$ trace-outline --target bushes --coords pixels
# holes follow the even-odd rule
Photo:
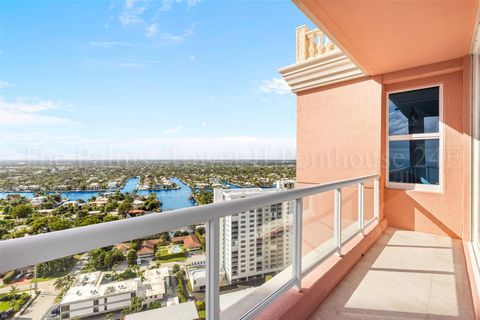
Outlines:
[[[87,265],[89,270],[96,270],[94,271],[103,270],[109,270],[115,265],[126,259],[122,252],[115,248],[111,249],[107,248],[99,248],[91,251],[90,254]]]
[[[139,276],[137,273],[130,268],[127,268],[126,270],[121,273],[115,274],[111,278],[115,281],[121,281],[135,278]]]
[[[198,311],[206,310],[205,309],[205,301],[201,300],[197,301],[196,300],[195,304]]]
[[[162,306],[162,302],[160,301],[155,301],[149,304],[149,308],[147,309],[154,309],[161,308]]]
[[[9,272],[8,272],[3,279],[3,283],[5,284],[8,284],[12,282],[12,281],[18,273],[18,272],[14,270]]]
[[[30,295],[26,293],[19,294],[15,294],[15,296],[14,297],[11,293],[8,293],[0,295],[0,301],[2,301],[9,302],[11,310],[12,308],[14,312],[16,312],[30,299]]]
[[[195,231],[195,234],[201,243],[202,247],[202,250],[205,251],[206,249],[206,244],[204,236],[201,234],[199,230]]]
[[[184,276],[182,272],[180,271],[179,270],[176,274],[177,286],[177,295],[180,303],[188,302],[184,292],[183,286],[184,280]]]
[[[37,265],[37,277],[56,277],[61,276],[68,272],[75,264],[77,260],[72,256],[68,256],[70,257],[66,257],[42,263]]]

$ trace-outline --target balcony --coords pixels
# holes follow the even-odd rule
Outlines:
[[[176,210],[117,221],[8,240],[0,241],[0,272],[4,272],[104,247],[123,242],[146,237],[187,225],[197,224],[206,221],[206,256],[206,319],[227,319],[254,318],[285,293],[295,287],[300,288],[302,279],[306,277],[329,257],[341,254],[344,247],[353,237],[363,235],[368,228],[378,226],[379,208],[379,176],[372,175],[296,189],[277,192],[260,196],[201,206]],[[293,232],[292,240],[293,256],[291,265],[281,267],[281,271],[270,280],[258,287],[252,287],[250,291],[229,304],[223,300],[224,296],[220,294],[219,244],[220,218],[272,204],[294,201],[296,208],[291,228]],[[332,191],[334,195],[334,211],[332,216],[333,230],[333,237],[327,237],[321,241],[322,245],[310,250],[302,250],[303,245],[310,242],[312,235],[303,217],[303,205],[308,202],[308,197],[324,194]],[[358,197],[356,218],[352,221],[346,217],[342,217],[342,191],[353,186]],[[370,219],[364,220],[364,191],[366,183],[373,183],[373,211]],[[120,287],[125,291],[129,287]]]

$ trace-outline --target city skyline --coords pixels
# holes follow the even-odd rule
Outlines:
[[[146,1],[100,2],[26,2],[19,6],[12,2],[1,2],[0,81],[0,147],[2,160],[124,159],[295,159],[295,98],[276,71],[286,61],[295,62],[295,51],[291,49],[294,42],[294,28],[308,21],[290,2],[269,1],[261,2],[215,2],[191,1]]]

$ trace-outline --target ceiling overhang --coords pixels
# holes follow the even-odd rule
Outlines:
[[[386,1],[348,0],[344,1],[322,0],[292,0],[296,5],[353,61],[367,74],[376,75],[458,58],[470,54],[476,27],[478,23],[477,13],[479,0],[411,1],[394,0]]]

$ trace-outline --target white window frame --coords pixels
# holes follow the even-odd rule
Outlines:
[[[404,88],[397,90],[386,91],[386,98],[385,102],[386,114],[386,164],[385,171],[386,183],[385,187],[391,189],[413,190],[416,191],[430,192],[443,193],[444,169],[444,132],[443,83],[436,83],[434,84]],[[429,133],[415,134],[397,135],[389,136],[389,98],[390,94],[412,91],[422,89],[434,88],[435,87],[439,87],[439,129],[438,133]],[[413,183],[390,182],[389,165],[390,160],[389,153],[389,141],[409,141],[412,140],[439,140],[439,185],[433,185]]]

